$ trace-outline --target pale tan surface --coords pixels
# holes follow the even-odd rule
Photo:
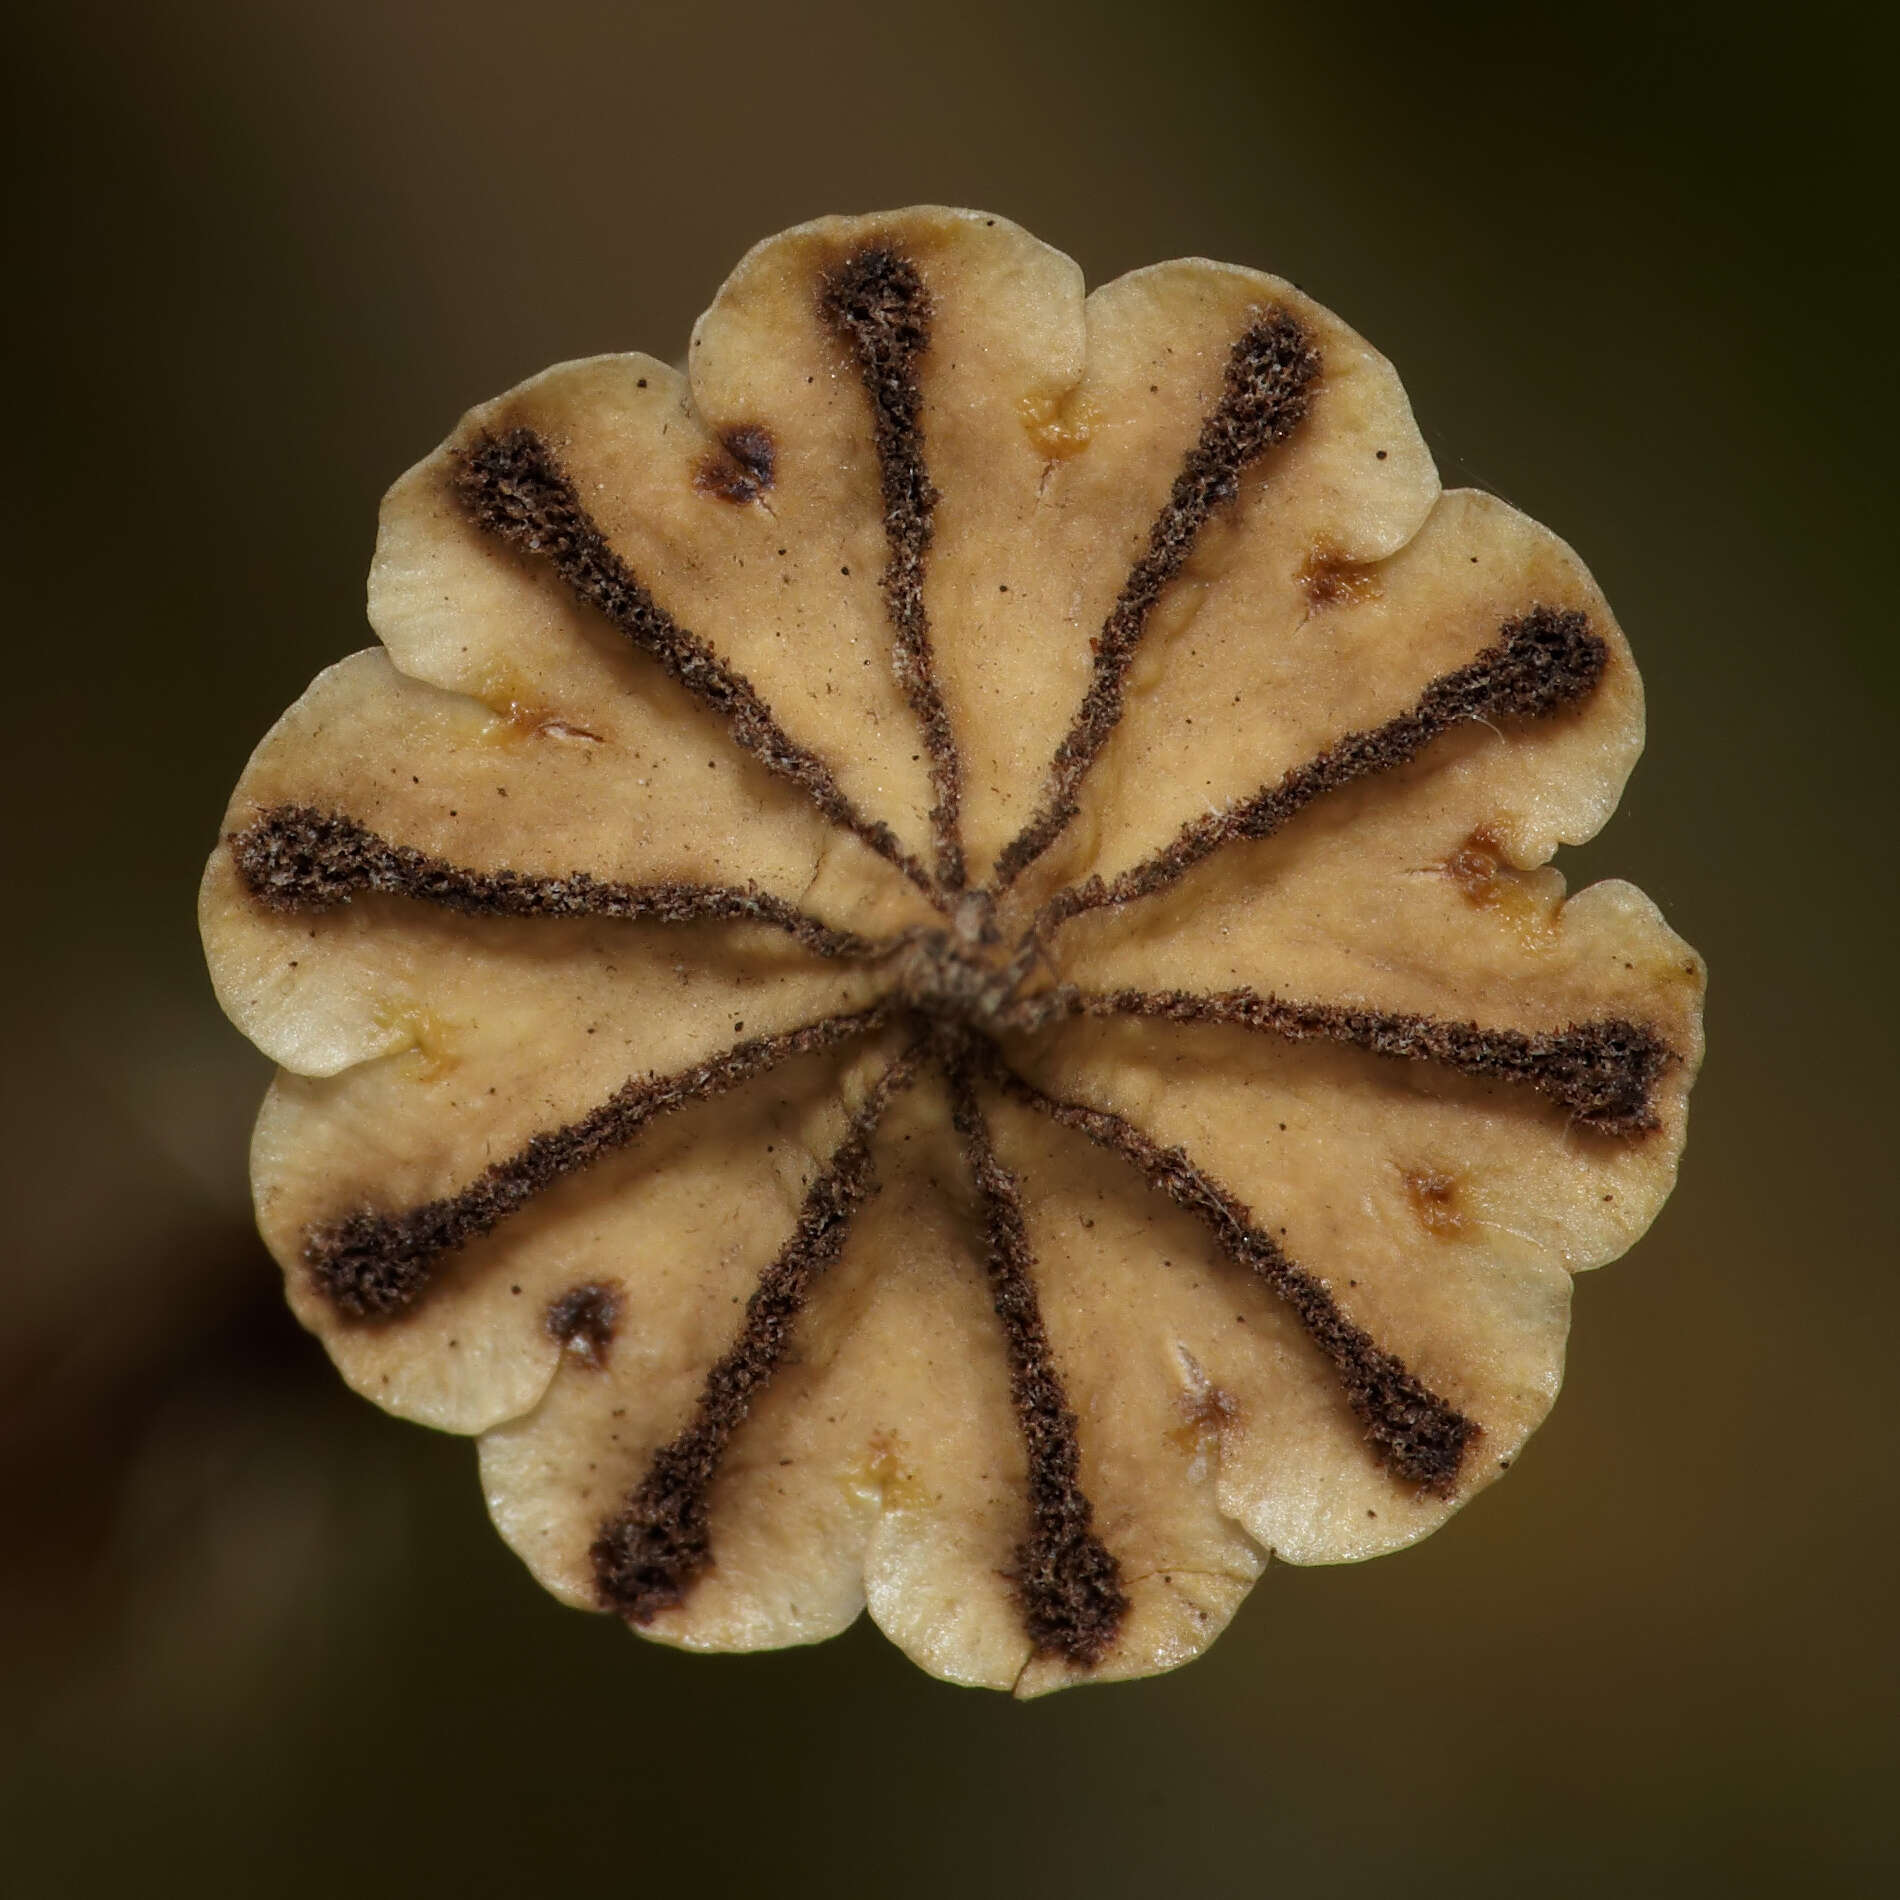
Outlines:
[[[734,1444],[711,1499],[717,1565],[683,1608],[656,1617],[650,1633],[692,1648],[758,1648],[832,1635],[869,1602],[886,1631],[927,1667],[961,1680],[1008,1687],[1029,1655],[1000,1576],[1018,1540],[1023,1456],[1009,1407],[1007,1366],[964,1204],[967,1193],[938,1093],[914,1090],[893,1105],[876,1147],[884,1188],[856,1221],[844,1253],[801,1320],[796,1363],[782,1367]],[[648,1455],[688,1418],[704,1368],[726,1339],[701,1340],[690,1318],[685,1349],[663,1343],[672,1371],[659,1383],[648,1356],[619,1355],[603,1379],[567,1369],[534,1415],[485,1439],[482,1465],[492,1513],[546,1583],[577,1601],[591,1600],[592,1514],[563,1506],[615,1407],[627,1408],[607,1487],[589,1495],[612,1500],[638,1480]],[[789,1231],[795,1209],[787,1205],[734,1288],[748,1282]],[[735,1309],[714,1297],[716,1318],[736,1323]]]
[[[681,1112],[671,1153],[637,1171],[674,1199],[667,1205],[603,1199],[611,1253],[629,1290],[627,1321],[599,1370],[571,1361],[560,1369],[546,1399],[531,1415],[488,1434],[482,1445],[482,1476],[492,1516],[544,1584],[574,1603],[591,1604],[595,1593],[588,1550],[600,1523],[638,1482],[651,1455],[690,1419],[707,1366],[726,1350],[758,1273],[790,1237],[805,1190],[840,1137],[867,1075],[883,1064],[873,1055],[845,1065],[844,1089],[791,1075],[784,1090],[747,1090],[743,1104],[711,1103]],[[663,1616],[653,1632],[711,1648],[755,1648],[828,1636],[857,1613],[863,1599],[852,1535],[869,1509],[801,1438],[747,1428],[722,1474],[713,1532],[722,1558],[686,1614]],[[802,1326],[800,1364],[781,1369],[760,1409],[796,1407],[799,1389],[821,1382],[829,1350]],[[775,1497],[747,1499],[748,1478],[764,1481]],[[744,1501],[735,1513],[725,1500],[735,1491]],[[744,1529],[723,1537],[732,1516]]]
[[[577,870],[636,885],[683,880],[760,888],[882,932],[930,916],[929,907],[895,880],[862,876],[877,860],[736,751],[714,725],[656,717],[630,693],[601,691],[587,711],[589,737],[521,725],[475,699],[411,680],[373,648],[328,668],[258,747],[225,817],[227,836],[277,804],[343,810],[386,837],[465,867],[559,876]],[[495,959],[543,972],[551,983],[598,981],[586,923],[483,924],[479,929],[436,911],[371,898],[317,915],[284,917],[258,907],[240,887],[228,851],[209,860],[200,908],[220,1003],[249,1036],[285,1067],[313,1076],[411,1047],[434,1034],[416,1019],[431,1013],[453,1023],[482,997]],[[747,986],[773,972],[810,979],[774,931],[744,931]],[[677,939],[616,928],[598,941],[671,972],[680,959]],[[667,991],[696,1008],[713,969],[691,966]],[[632,992],[621,983],[618,1006],[632,1010]]]
[[[1465,664],[1496,640],[1501,624],[1530,604],[1582,608],[1611,651],[1605,676],[1582,708],[1514,728],[1507,744],[1482,726],[1449,735],[1407,777],[1429,781],[1393,826],[1416,864],[1452,854],[1479,824],[1491,827],[1521,867],[1544,862],[1559,843],[1587,840],[1610,814],[1643,743],[1642,691],[1622,636],[1586,569],[1557,538],[1492,496],[1460,489],[1445,493],[1409,545],[1356,575],[1364,597],[1315,606],[1301,589],[1250,585],[1242,595],[1259,625],[1224,620],[1215,601],[1234,607],[1223,575],[1210,603],[1174,641],[1145,646],[1127,711],[1086,786],[1082,811],[1070,833],[1025,880],[1021,900],[1094,871],[1109,877],[1164,847],[1183,826],[1267,787],[1350,731],[1373,729],[1412,707],[1430,680]],[[1302,818],[1302,843],[1287,854],[1305,866],[1322,838],[1349,838],[1353,856],[1390,850],[1369,810],[1399,809],[1384,783],[1333,793]]]
[[[862,1609],[934,1674],[1027,1692],[1175,1666],[1211,1642],[1266,1562],[1356,1559],[1415,1540],[1506,1466],[1558,1390],[1572,1273],[1614,1257],[1642,1233],[1672,1183],[1700,1041],[1701,964],[1630,886],[1602,884],[1566,902],[1549,854],[1601,826],[1642,744],[1641,691],[1620,634],[1575,555],[1498,501],[1438,485],[1390,365],[1279,279],[1196,261],[1154,267],[1083,297],[1074,265],[1002,220],[929,208],[802,227],[751,252],[694,333],[688,381],[641,355],[562,365],[480,410],[390,492],[372,580],[371,617],[386,646],[325,673],[260,750],[233,803],[229,829],[276,801],[340,807],[391,837],[475,867],[758,884],[845,928],[886,935],[934,917],[891,867],[823,823],[556,581],[477,535],[446,492],[455,446],[520,423],[545,431],[615,546],[660,602],[740,668],[865,810],[925,852],[922,747],[891,675],[876,472],[857,374],[817,318],[818,273],[871,235],[902,243],[930,285],[938,327],[921,368],[925,457],[941,498],[925,588],[945,694],[964,752],[973,876],[1027,818],[1088,676],[1089,647],[1220,384],[1232,338],[1266,304],[1294,310],[1325,359],[1308,422],[1246,476],[1159,605],[1077,821],[1009,901],[1016,922],[1066,879],[1121,870],[1350,731],[1389,719],[1531,604],[1582,607],[1612,646],[1609,673],[1582,709],[1511,732],[1463,728],[1404,770],[1327,797],[1269,841],[1225,849],[1167,894],[1068,925],[1052,947],[1053,974],[1091,987],[1232,988],[1539,1030],[1618,1013],[1655,1027],[1679,1054],[1657,1098],[1664,1126],[1634,1141],[1583,1135],[1543,1099],[1417,1065],[1226,1029],[1077,1023],[1004,1042],[1026,1074],[1186,1146],[1378,1340],[1484,1429],[1452,1497],[1417,1497],[1371,1460],[1332,1375],[1277,1302],[1123,1164],[1021,1108],[990,1102],[999,1156],[1021,1179],[1045,1320],[1079,1430],[1083,1481],[1132,1603],[1116,1644],[1092,1671],[1030,1654],[1006,1575],[1025,1528],[1021,1448],[968,1179],[931,1072],[894,1104],[874,1149],[882,1184],[800,1322],[794,1352],[736,1436],[712,1497],[715,1567],[649,1633],[692,1648],[754,1648],[827,1636]],[[260,915],[218,851],[205,879],[205,936],[225,1007],[285,1068],[257,1132],[259,1215],[304,1317],[358,1389],[404,1415],[476,1433],[495,1521],[551,1590],[591,1604],[590,1542],[658,1445],[678,1431],[853,1104],[896,1043],[810,1058],[667,1121],[456,1256],[416,1315],[386,1328],[340,1325],[305,1281],[299,1250],[311,1222],[444,1194],[625,1081],[870,999],[886,974],[818,963],[757,928],[461,920],[383,899],[305,920]],[[565,1358],[540,1321],[550,1298],[590,1280],[624,1287],[626,1320],[603,1369]],[[698,480],[723,430],[763,424],[778,451],[771,490],[734,504]]]
[[[899,784],[914,746],[892,737],[896,690],[857,647],[827,573],[787,586],[783,562],[766,579],[763,549],[775,530],[757,503],[740,507],[702,492],[695,478],[712,441],[681,415],[682,378],[651,359],[634,354],[556,366],[465,417],[450,441],[400,479],[386,496],[369,584],[370,621],[403,672],[474,697],[538,740],[559,742],[603,716],[614,720],[625,768],[650,793],[662,767],[667,802],[631,801],[651,822],[641,829],[678,845],[704,839],[704,876],[769,875],[774,859],[755,872],[751,853],[771,850],[770,835],[740,843],[744,812],[796,803],[795,796],[731,743],[717,722],[543,568],[504,555],[470,523],[450,492],[458,452],[486,433],[530,426],[545,431],[574,472],[581,499],[612,530],[630,525],[611,502],[620,482],[652,500],[639,550],[657,564],[643,576],[656,601],[687,630],[713,640],[730,662],[757,669],[762,690],[777,682],[770,663],[788,650],[804,657],[805,682],[774,708],[790,735],[833,752],[839,732],[858,734],[862,748],[837,760],[842,787],[883,812],[901,835],[922,828]],[[867,882],[867,847],[800,812],[811,861],[809,907],[877,905]],[[745,544],[723,561],[700,544],[709,536]],[[598,428],[574,429],[575,414],[600,417]],[[696,799],[706,801],[696,822],[685,821]]]
[[[1199,755],[1230,749],[1234,701],[1268,688],[1279,641],[1305,608],[1297,574],[1318,553],[1350,561],[1370,561],[1399,547],[1418,529],[1438,491],[1436,474],[1392,367],[1334,317],[1279,278],[1200,260],[1184,260],[1140,270],[1095,291],[1088,300],[1089,365],[1074,405],[1094,417],[1089,447],[1052,467],[1036,524],[1036,564],[1055,570],[1070,649],[1083,651],[1106,617],[1207,411],[1219,396],[1233,342],[1257,312],[1277,306],[1299,319],[1322,358],[1307,417],[1292,437],[1243,473],[1237,501],[1208,524],[1181,574],[1157,605],[1128,681],[1131,713],[1159,699],[1145,727],[1172,772],[1184,747]],[[1156,756],[1136,750],[1113,769],[1123,787],[1137,786],[1145,820],[1170,832],[1218,798],[1239,795],[1259,782],[1190,783],[1190,796],[1170,799],[1147,781]],[[1117,854],[1099,839],[1102,787],[1094,783],[1059,855],[1062,865],[1109,869]],[[1061,680],[1048,708],[1058,737],[1078,696]]]

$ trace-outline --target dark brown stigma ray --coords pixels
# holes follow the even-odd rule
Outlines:
[[[882,1003],[866,1010],[823,1018],[792,1030],[745,1040],[716,1057],[662,1077],[631,1078],[601,1104],[572,1122],[532,1136],[516,1153],[490,1166],[455,1194],[393,1213],[362,1209],[309,1231],[303,1256],[316,1287],[341,1314],[356,1321],[389,1322],[412,1312],[434,1284],[441,1261],[489,1232],[552,1187],[622,1149],[656,1118],[728,1092],[796,1057],[821,1051],[880,1030],[896,1012]]]
[[[822,277],[819,298],[822,317],[852,353],[872,409],[874,443],[880,471],[887,558],[881,584],[894,637],[895,674],[921,726],[934,798],[930,819],[939,881],[950,892],[964,888],[965,868],[960,833],[962,762],[937,679],[922,585],[938,495],[929,478],[924,453],[918,361],[929,348],[932,308],[928,290],[914,263],[889,245],[874,244],[854,252]]]
[[[1095,992],[1065,987],[1030,1000],[1020,1026],[1036,1028],[1077,1015],[1101,1019],[1136,1018],[1186,1024],[1225,1024],[1295,1042],[1319,1040],[1389,1058],[1434,1063],[1470,1077],[1528,1087],[1563,1107],[1578,1125],[1605,1135],[1629,1138],[1660,1126],[1654,1090],[1677,1056],[1652,1028],[1620,1018],[1593,1019],[1550,1032],[1527,1032],[1403,1013],[1360,1009],[1335,1004],[1292,1001],[1242,988],[1213,993],[1122,990]]]
[[[591,606],[724,724],[734,743],[802,792],[829,820],[861,839],[935,901],[941,897],[927,870],[903,848],[890,827],[859,812],[822,759],[787,735],[750,681],[659,605],[609,544],[548,442],[533,430],[520,427],[501,436],[484,436],[461,455],[455,486],[463,506],[478,527],[522,554],[547,561],[574,595]]]
[[[943,1053],[952,1117],[977,1194],[985,1229],[986,1267],[994,1310],[1002,1326],[1009,1363],[1012,1403],[1026,1451],[1030,1529],[1015,1553],[1013,1580],[1026,1631],[1037,1654],[1053,1654],[1079,1666],[1092,1666],[1111,1648],[1129,1608],[1119,1562],[1092,1529],[1093,1508],[1081,1484],[1077,1416],[1067,1404],[1033,1279],[1034,1256],[1029,1243],[1016,1176],[997,1159],[987,1120],[975,1096],[965,1036],[948,1040]]]
[[[1375,728],[1350,733],[1254,796],[1222,812],[1191,822],[1164,849],[1109,881],[1094,876],[1057,893],[1042,909],[1035,928],[1044,934],[1079,914],[1143,898],[1169,888],[1214,851],[1234,841],[1267,839],[1323,795],[1363,779],[1396,770],[1416,760],[1433,741],[1463,724],[1547,718],[1580,703],[1596,689],[1608,664],[1609,649],[1581,611],[1537,605],[1501,625],[1498,639],[1467,664],[1432,681],[1411,708]]]
[[[995,891],[1004,892],[1060,835],[1077,812],[1081,784],[1122,717],[1127,674],[1157,601],[1182,568],[1210,517],[1239,494],[1241,475],[1270,448],[1287,440],[1307,414],[1322,361],[1302,325],[1282,309],[1261,313],[1233,345],[1221,392],[1151,528],[1146,548],[1132,569],[1095,640],[1092,676],[1074,721],[1057,748],[1042,805],[996,860]]]
[[[1344,1314],[1325,1283],[1292,1261],[1237,1197],[1194,1164],[1182,1148],[1164,1146],[1122,1116],[1080,1102],[1048,1095],[997,1060],[992,1077],[1008,1094],[1126,1161],[1149,1185],[1198,1218],[1230,1260],[1259,1279],[1282,1300],[1306,1336],[1332,1366],[1373,1455],[1398,1478],[1440,1497],[1452,1495],[1468,1451],[1483,1429],[1426,1386],[1402,1362]]]
[[[750,1295],[738,1336],[707,1374],[691,1423],[654,1453],[643,1477],[620,1510],[604,1523],[590,1550],[601,1605],[638,1625],[683,1602],[692,1583],[713,1559],[709,1497],[727,1448],[785,1355],[814,1283],[839,1258],[855,1215],[878,1187],[871,1156],[872,1139],[891,1100],[915,1078],[921,1053],[915,1047],[886,1069],[850,1122],[845,1135],[806,1194],[792,1235]]]
[[[596,878],[582,871],[550,877],[504,869],[491,873],[462,867],[408,846],[396,845],[345,814],[297,806],[272,807],[228,840],[240,880],[254,900],[283,915],[330,911],[363,895],[396,896],[474,917],[626,920],[678,925],[711,920],[752,923],[785,932],[803,948],[822,958],[864,961],[884,953],[889,948],[851,932],[835,930],[784,899],[747,887],[721,887],[672,882],[631,885]]]

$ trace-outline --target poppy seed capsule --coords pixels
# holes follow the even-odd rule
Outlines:
[[[552,1592],[686,1647],[749,1650],[827,1637],[864,1610],[928,1671],[1022,1693],[1170,1668],[1207,1647],[1267,1563],[1355,1560],[1416,1541],[1510,1464],[1559,1388],[1572,1276],[1627,1249],[1672,1187],[1700,1045],[1701,962],[1626,883],[1567,893],[1548,859],[1605,822],[1642,744],[1641,690],[1622,635],[1577,557],[1493,496],[1441,489],[1390,365],[1280,279],[1197,260],[1143,269],[1084,297],[1075,265],[1000,218],[932,208],[804,225],[752,250],[697,326],[685,373],[638,354],[563,364],[478,410],[388,494],[370,583],[374,647],[322,673],[252,758],[204,878],[202,928],[223,1006],[280,1066],[253,1147],[259,1219],[299,1313],[355,1388],[399,1415],[477,1436],[494,1521]]]

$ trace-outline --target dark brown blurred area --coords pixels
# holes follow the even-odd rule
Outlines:
[[[1759,32],[1717,8],[1139,6],[614,6],[605,0],[131,5],[82,0],[17,19],[6,59],[11,355],[6,464],[7,1236],[0,1324],[0,1886],[23,1895],[635,1891],[864,1894],[1863,1893],[1894,1878],[1895,1058],[1892,177],[1884,62],[1853,16],[1810,7]],[[864,1625],[830,1646],[754,1659],[689,1659],[555,1605],[486,1527],[469,1446],[385,1419],[347,1393],[289,1318],[248,1216],[244,1144],[267,1068],[216,1011],[195,943],[195,880],[247,751],[318,667],[368,641],[361,599],[379,492],[470,405],[554,360],[633,346],[670,354],[751,241],[806,216],[924,200],[985,205],[1075,254],[1092,280],[1195,252],[1277,269],[1338,310],[1397,361],[1448,480],[1492,487],[1576,544],[1617,606],[1650,684],[1651,746],[1619,818],[1566,868],[1639,881],[1712,964],[1711,1046],[1680,1191],[1636,1254],[1581,1286],[1566,1395],[1513,1476],[1418,1550],[1358,1569],[1272,1571],[1210,1656],[1170,1678],[1017,1706],[927,1681]]]

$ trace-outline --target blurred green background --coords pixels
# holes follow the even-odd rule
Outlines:
[[[569,1889],[836,1894],[1862,1893],[1894,1877],[1895,1202],[1892,191],[1886,61],[1853,16],[1809,5],[1759,30],[1733,9],[1171,5],[669,5],[78,0],[16,18],[5,69],[10,243],[5,710],[7,1243],[0,1334],[0,1829],[10,1894],[532,1895]],[[380,490],[475,402],[553,360],[637,345],[667,356],[748,243],[804,216],[922,200],[1003,211],[1079,258],[1092,281],[1186,252],[1272,267],[1340,311],[1398,362],[1448,480],[1490,486],[1573,541],[1615,601],[1650,683],[1651,749],[1613,826],[1567,868],[1636,878],[1712,962],[1711,1046],[1680,1191],[1635,1256],[1582,1285],[1567,1394],[1511,1478],[1418,1550],[1357,1569],[1272,1572],[1210,1656],[1173,1677],[1020,1707],[925,1680],[865,1624],[830,1646],[754,1659],[688,1659],[554,1605],[486,1527],[469,1446],[387,1420],[347,1394],[289,1317],[248,1218],[243,1148],[265,1066],[217,1014],[196,951],[194,882],[248,748],[318,667],[367,641],[361,592]]]

